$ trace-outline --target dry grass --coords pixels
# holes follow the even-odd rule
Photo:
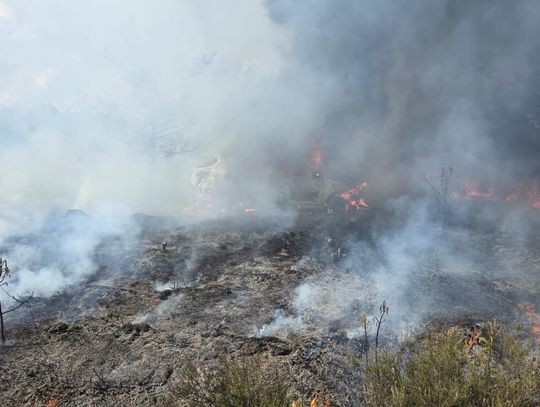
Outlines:
[[[363,399],[358,402],[368,407],[459,407],[463,406],[494,407],[527,407],[540,405],[540,362],[532,345],[491,321],[486,327],[466,336],[462,328],[454,327],[430,331],[419,338],[405,342],[395,352],[378,349],[377,358],[373,353],[367,360],[364,375]],[[288,395],[289,383],[282,377],[265,373],[260,356],[236,360],[222,359],[214,370],[202,370],[193,365],[186,366],[182,378],[172,390],[167,406],[270,407],[330,406],[332,402],[325,397],[315,397],[306,401],[294,400]]]
[[[287,381],[279,377],[267,377],[264,372],[261,358],[253,357],[234,360],[228,359],[222,359],[217,367],[212,370],[202,370],[193,365],[186,365],[182,379],[172,389],[167,406],[180,406],[187,405],[191,406],[248,407],[291,407],[291,401],[288,395],[288,386]]]

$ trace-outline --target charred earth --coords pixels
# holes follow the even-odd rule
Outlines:
[[[333,406],[359,406],[362,378],[359,361],[366,350],[360,327],[360,315],[365,312],[371,319],[383,298],[390,306],[389,320],[383,328],[382,343],[390,345],[430,324],[453,323],[467,326],[493,318],[509,322],[519,321],[534,331],[535,319],[530,317],[540,285],[540,234],[531,232],[517,239],[514,233],[477,226],[431,224],[419,230],[410,223],[382,232],[386,225],[364,216],[343,219],[306,215],[291,225],[254,216],[239,220],[216,220],[189,226],[172,226],[172,220],[140,216],[136,219],[138,234],[128,237],[112,234],[100,240],[92,250],[91,259],[96,271],[51,296],[37,296],[32,302],[6,317],[7,343],[0,349],[2,405],[11,406],[129,406],[162,405],[190,362],[203,369],[213,369],[222,357],[257,356],[263,359],[264,369],[281,371],[288,379],[291,397],[309,399],[314,393],[327,395]],[[36,244],[29,236],[13,240],[6,245]],[[402,242],[410,238],[410,246]]]

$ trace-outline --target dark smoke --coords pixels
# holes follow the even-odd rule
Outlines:
[[[328,171],[338,177],[360,176],[371,181],[371,187],[409,191],[423,172],[437,173],[441,166],[452,165],[461,177],[473,176],[492,183],[527,182],[540,175],[540,134],[529,118],[540,107],[540,7],[537,1],[508,2],[504,1],[417,1],[398,3],[390,1],[318,1],[303,3],[284,0],[266,1],[271,18],[291,32],[292,41],[287,53],[289,63],[283,75],[300,86],[295,90],[312,99],[314,92],[321,117],[311,126],[307,143],[319,143],[326,151]]]

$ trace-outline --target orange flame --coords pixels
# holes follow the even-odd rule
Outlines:
[[[486,191],[482,191],[478,186],[478,182],[471,180],[467,180],[465,183],[465,199],[493,199],[493,191],[494,190],[490,189]]]
[[[346,205],[346,210],[357,209],[355,210],[364,209],[369,209],[368,205],[364,199],[358,196],[361,191],[367,187],[367,182],[361,182],[338,195],[345,201]]]
[[[330,407],[330,403],[329,398],[328,396],[325,397],[324,406],[322,400],[318,395],[314,395],[309,404],[309,407]],[[292,407],[303,407],[303,402],[297,403],[297,400],[292,402]]]
[[[535,307],[533,303],[526,301],[518,304],[518,309],[525,314],[527,320],[530,325],[530,330],[533,335],[535,335],[537,343],[540,343],[540,315],[535,312]]]
[[[481,330],[475,328],[474,333],[472,334],[468,334],[466,339],[465,340],[466,344],[471,348],[472,348],[480,343],[481,334]]]
[[[521,202],[534,209],[540,209],[540,189],[538,185],[536,185],[528,191],[516,190],[506,194],[497,196],[492,188],[481,188],[478,182],[470,179],[467,179],[464,184],[463,192],[453,191],[451,194],[454,199],[461,200],[479,200],[498,201],[510,204]]]

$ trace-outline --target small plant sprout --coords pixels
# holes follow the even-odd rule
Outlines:
[[[364,334],[364,351],[366,368],[367,370],[368,364],[368,337],[367,333],[368,323],[369,325],[368,317],[366,313],[362,313],[360,319],[361,326],[363,330]]]
[[[389,308],[386,303],[385,299],[380,306],[379,309],[380,314],[379,317],[374,317],[376,323],[377,329],[376,327],[375,348],[375,363],[377,371],[377,375],[380,380],[380,377],[378,367],[378,356],[379,342],[379,338],[380,330],[381,326],[385,320],[385,315],[387,315],[389,311]]]

